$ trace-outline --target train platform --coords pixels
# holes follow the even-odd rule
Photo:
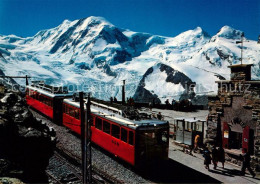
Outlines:
[[[169,148],[169,158],[175,161],[192,169],[202,173],[217,180],[222,183],[260,183],[260,176],[258,175],[254,178],[247,172],[244,176],[240,176],[240,170],[241,168],[237,166],[227,162],[225,162],[225,166],[223,170],[222,165],[223,164],[219,163],[218,162],[218,166],[216,170],[213,169],[213,164],[210,165],[210,171],[206,170],[204,166],[204,159],[201,153],[193,153],[192,151],[192,155],[183,152],[183,147],[178,146],[174,143],[173,139],[170,139]]]

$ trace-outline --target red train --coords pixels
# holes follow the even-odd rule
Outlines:
[[[168,159],[169,137],[169,123],[167,122],[155,119],[150,119],[135,121],[130,120],[122,116],[122,111],[116,108],[108,106],[92,101],[91,102],[91,112],[92,120],[91,129],[92,133],[91,137],[91,141],[116,156],[136,167],[140,167],[155,160],[159,161]],[[61,125],[62,124],[78,134],[80,134],[81,127],[80,126],[80,116],[81,116],[79,103],[73,100],[71,95],[65,94],[55,94],[35,86],[27,86],[26,93],[27,104],[51,118],[56,123]]]

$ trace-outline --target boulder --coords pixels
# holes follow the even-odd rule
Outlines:
[[[53,155],[56,144],[55,132],[44,123],[41,121],[36,119],[30,111],[27,106],[24,99],[20,95],[16,93],[8,93],[1,99],[0,114],[0,177],[17,177],[27,182],[46,182],[44,174],[49,162],[49,158]]]

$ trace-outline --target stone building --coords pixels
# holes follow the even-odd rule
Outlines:
[[[209,96],[209,104],[208,127],[207,138],[219,146],[223,146],[226,152],[239,158],[238,156],[242,153],[242,148],[247,148],[251,154],[255,164],[254,166],[259,169],[260,159],[260,81],[251,80],[251,64],[240,64],[228,66],[231,70],[231,80],[227,80],[215,81],[218,85],[218,93],[214,96]]]

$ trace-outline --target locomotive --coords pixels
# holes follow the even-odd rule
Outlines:
[[[141,167],[147,164],[155,161],[168,160],[169,136],[169,123],[158,119],[145,119],[131,120],[125,117],[123,110],[91,100],[91,141],[105,150],[135,167]],[[81,127],[80,116],[81,118],[80,106],[79,102],[68,93],[54,91],[50,86],[44,85],[36,85],[26,86],[26,98],[27,104],[51,119],[56,124],[65,126],[75,133],[80,134]],[[86,107],[84,105],[85,110],[86,112]]]

